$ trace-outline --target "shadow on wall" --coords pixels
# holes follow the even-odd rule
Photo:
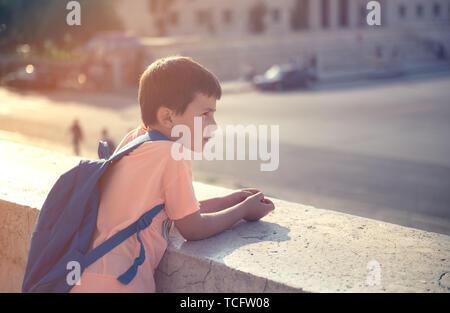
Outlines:
[[[291,239],[288,235],[290,229],[274,223],[264,221],[248,222],[241,221],[231,228],[218,235],[199,241],[186,241],[182,243],[179,250],[192,255],[199,255],[213,260],[217,262],[224,263],[225,257],[231,254],[236,250],[250,244],[265,242],[280,242],[287,241]]]
[[[269,279],[265,274],[268,270],[272,272],[277,272],[281,269],[273,267],[280,255],[285,255],[286,243],[292,239],[288,234],[292,230],[275,223],[261,220],[253,222],[246,222],[242,220],[232,227],[221,233],[203,240],[193,241],[185,241],[174,226],[172,230],[169,246],[155,273],[156,292],[285,292],[298,292],[297,288],[288,286]]]

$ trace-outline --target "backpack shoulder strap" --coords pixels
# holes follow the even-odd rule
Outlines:
[[[129,153],[143,143],[148,141],[152,141],[169,140],[169,139],[158,131],[154,130],[151,130],[140,136],[131,141],[124,146],[116,153],[109,158],[108,161],[119,159],[123,156]]]
[[[119,275],[118,280],[127,285],[136,275],[138,266],[144,262],[145,258],[145,250],[142,242],[139,236],[139,232],[149,226],[156,215],[164,208],[164,204],[159,204],[154,207],[141,216],[137,221],[117,233],[95,248],[85,255],[82,266],[85,268],[92,264],[97,260],[106,254],[132,235],[137,233],[137,238],[140,244],[140,254],[134,261],[130,268],[120,276]]]

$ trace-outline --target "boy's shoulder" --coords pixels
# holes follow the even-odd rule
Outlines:
[[[144,155],[151,154],[156,157],[166,158],[175,162],[178,161],[187,161],[187,160],[179,158],[177,152],[182,150],[182,144],[174,141],[166,140],[158,140],[160,141],[149,142],[145,142],[138,148],[130,154],[137,155]],[[142,125],[128,132],[122,140],[118,146],[116,150],[118,150],[129,142],[142,135],[146,133],[149,130],[144,126]]]
[[[151,141],[143,143],[138,149],[143,152],[154,153],[162,154],[166,155],[170,155],[174,145],[178,145],[179,143],[167,140],[159,140],[157,141]]]
[[[160,166],[163,170],[164,176],[171,177],[178,177],[184,173],[189,173],[192,180],[192,165],[189,158],[180,157],[179,151],[184,148],[182,144],[174,141],[162,140],[161,141],[147,142],[143,144],[137,149],[131,153],[136,160],[140,160],[151,168],[155,168],[155,166]]]
[[[181,143],[175,141],[163,140],[158,140],[160,141],[145,142],[142,146],[138,148],[139,152],[149,156],[152,155],[156,157],[167,159],[168,162],[173,163],[190,163],[190,158],[184,158],[180,152],[183,151],[184,147]]]
[[[129,131],[122,139],[118,145],[116,149],[117,152],[119,150],[128,143],[140,136],[146,133],[149,130],[143,125]],[[167,146],[165,145],[170,145],[170,141],[169,143],[163,144],[162,147]]]

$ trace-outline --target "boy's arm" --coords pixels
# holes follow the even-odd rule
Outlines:
[[[252,188],[245,189],[241,189],[234,192],[225,196],[217,197],[212,198],[199,201],[200,205],[200,213],[211,213],[220,211],[233,206],[245,200],[249,196],[255,194],[259,192],[259,190]]]
[[[226,197],[214,197],[216,198],[212,198],[199,201],[200,205],[200,213],[211,213],[215,212],[220,211],[228,207],[227,204]]]
[[[242,219],[252,221],[260,219],[274,209],[273,203],[264,199],[264,195],[260,192],[249,197],[243,201],[233,206],[217,212],[209,213],[202,213],[198,211],[185,217],[175,221],[175,225],[185,239],[190,240],[201,240],[222,232],[229,228]]]
[[[181,219],[175,221],[175,225],[183,237],[187,240],[200,240],[215,235],[229,228],[245,216],[242,203],[218,212],[208,213],[201,213],[198,211]]]

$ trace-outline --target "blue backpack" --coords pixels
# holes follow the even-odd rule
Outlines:
[[[145,252],[143,244],[138,233],[149,226],[156,215],[164,208],[164,204],[159,204],[144,214],[135,222],[119,232],[92,250],[88,251],[96,226],[99,201],[99,180],[112,161],[117,161],[147,141],[168,140],[164,135],[157,131],[152,130],[142,135],[130,142],[113,155],[109,156],[108,145],[100,140],[98,152],[101,159],[97,160],[81,160],[78,165],[61,175],[47,196],[42,208],[32,236],[22,287],[22,292],[69,292],[85,268],[93,263],[135,233],[140,244],[140,253],[131,265],[129,269],[117,278],[122,284],[127,284],[135,277],[139,265],[145,261]]]

